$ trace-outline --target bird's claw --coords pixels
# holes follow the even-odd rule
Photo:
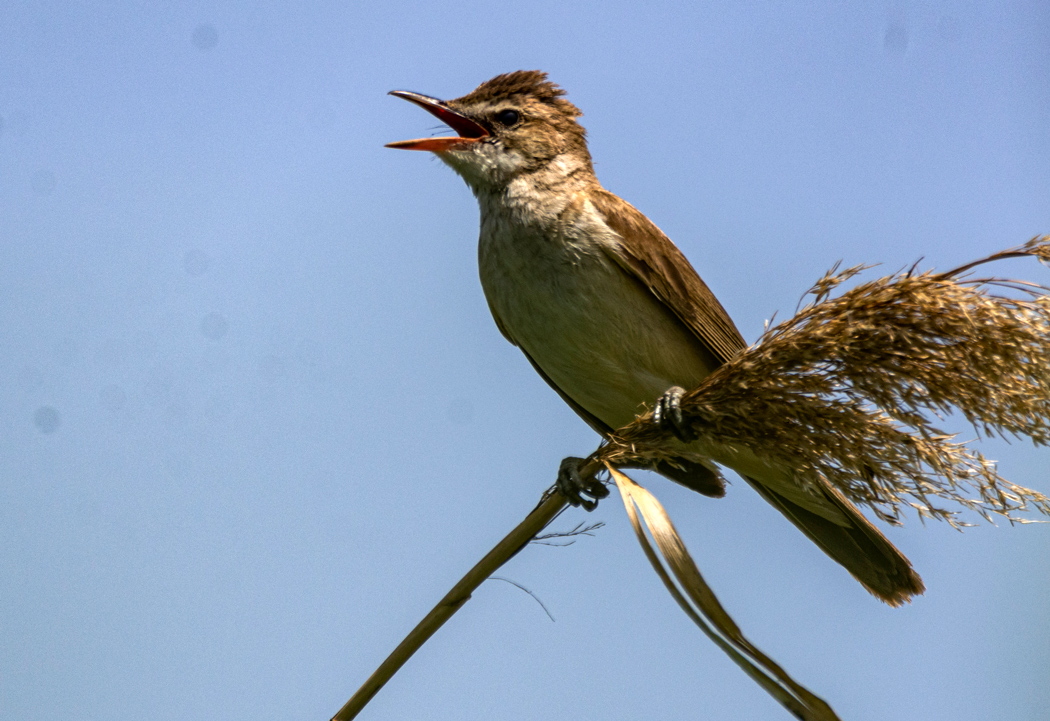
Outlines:
[[[557,489],[568,501],[574,507],[581,506],[588,511],[596,509],[599,499],[609,496],[609,489],[601,482],[592,476],[585,481],[581,476],[579,470],[585,459],[574,457],[567,457],[560,463],[556,484]]]
[[[653,412],[653,422],[659,426],[667,427],[681,442],[689,443],[696,440],[698,436],[694,430],[686,423],[681,410],[681,401],[685,393],[684,389],[678,386],[672,386],[661,396],[657,399]]]

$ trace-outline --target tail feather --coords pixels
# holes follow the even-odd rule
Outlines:
[[[846,520],[845,526],[833,522],[805,508],[757,481],[745,475],[745,479],[766,500],[783,514],[829,556],[843,566],[870,592],[891,606],[898,606],[909,600],[911,596],[924,593],[925,586],[907,558],[851,503],[836,489],[826,484],[822,485],[823,501],[834,507]]]

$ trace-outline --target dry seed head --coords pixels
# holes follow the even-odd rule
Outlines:
[[[833,293],[866,268],[831,269],[807,294],[813,298],[791,318],[768,329],[756,343],[719,369],[684,397],[681,409],[701,439],[686,452],[644,414],[595,453],[594,460],[620,464],[705,458],[704,447],[747,448],[773,462],[795,467],[801,480],[823,478],[856,503],[868,505],[882,519],[899,523],[902,509],[912,507],[920,516],[966,525],[940,503],[949,500],[990,520],[994,514],[1016,523],[1028,520],[1017,514],[1031,510],[1050,515],[1050,498],[1001,478],[993,462],[933,424],[951,412],[960,413],[980,435],[1026,437],[1040,445],[1050,444],[1050,298],[1045,287],[1019,281],[965,276],[976,266],[1005,258],[1033,257],[1050,264],[1050,236],[1044,236],[946,273],[918,272],[914,268]]]

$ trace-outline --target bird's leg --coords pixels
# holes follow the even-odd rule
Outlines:
[[[653,422],[659,426],[666,427],[682,442],[689,443],[696,440],[698,436],[694,430],[686,423],[681,410],[681,400],[686,391],[678,386],[672,386],[661,396],[657,399],[653,412]]]
[[[609,495],[609,491],[605,485],[592,476],[585,481],[581,476],[579,470],[585,459],[576,457],[567,457],[561,461],[557,478],[556,485],[559,492],[564,495],[572,506],[583,506],[586,511],[593,511],[597,506],[598,500]],[[590,496],[593,500],[583,497]]]

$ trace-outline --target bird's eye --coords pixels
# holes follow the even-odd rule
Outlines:
[[[508,127],[516,124],[520,121],[521,117],[518,111],[511,109],[505,109],[496,114],[495,119],[501,124]]]

